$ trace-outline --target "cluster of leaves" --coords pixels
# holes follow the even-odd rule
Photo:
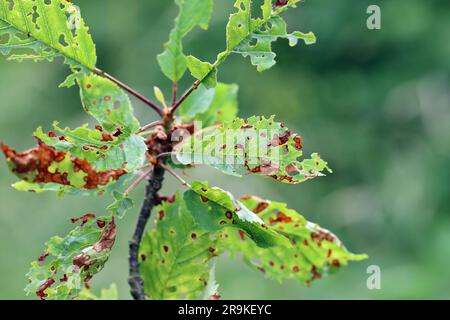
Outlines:
[[[87,291],[90,279],[105,265],[114,244],[116,232],[115,217],[121,218],[133,204],[124,188],[125,184],[143,169],[158,164],[157,156],[172,151],[184,169],[201,162],[229,174],[239,176],[254,174],[271,177],[285,183],[295,184],[324,175],[324,171],[332,172],[318,154],[313,154],[310,159],[301,159],[303,144],[302,137],[271,117],[237,118],[237,85],[220,83],[217,79],[219,65],[232,53],[248,57],[259,72],[274,66],[276,54],[272,50],[272,43],[280,38],[288,40],[292,47],[302,39],[306,45],[316,42],[313,33],[289,32],[281,14],[301,0],[265,0],[258,15],[250,0],[235,0],[236,12],[231,15],[226,30],[226,50],[218,54],[215,62],[209,63],[184,53],[183,39],[195,26],[207,29],[213,7],[213,0],[175,0],[180,10],[163,53],[157,59],[164,74],[176,84],[189,70],[195,81],[188,95],[170,108],[166,108],[165,126],[152,131],[149,138],[134,115],[131,103],[126,93],[113,81],[96,68],[95,46],[77,7],[68,0],[0,0],[0,53],[12,60],[53,60],[59,57],[70,67],[71,73],[61,86],[79,85],[83,109],[98,122],[94,129],[84,125],[74,129],[62,127],[55,121],[52,131],[36,130],[37,147],[21,153],[3,144],[2,148],[11,170],[22,180],[13,185],[17,190],[39,192],[52,191],[60,194],[109,195],[114,201],[106,210],[110,213],[100,219],[89,213],[76,220],[82,222],[64,238],[54,237],[47,242],[45,252],[31,267],[26,291],[48,299],[86,299],[117,298],[116,289],[105,290],[100,298]],[[156,224],[144,237],[140,250],[140,264],[146,295],[154,299],[218,298],[218,287],[214,277],[214,259],[224,252],[242,253],[245,261],[275,280],[294,278],[306,284],[353,261],[364,259],[365,255],[351,255],[333,234],[309,222],[284,204],[262,200],[249,195],[237,200],[231,193],[195,180],[185,192],[178,191],[174,197],[164,201],[155,208]],[[175,142],[167,147],[168,135],[178,127],[190,127],[193,121],[202,121],[205,128],[174,148]],[[246,142],[260,138],[261,132],[268,132],[270,144],[255,156]],[[156,87],[154,96],[166,107],[165,95]],[[231,130],[238,132],[236,139],[228,143],[225,133]],[[203,151],[219,143],[220,148],[208,155]],[[224,156],[235,160],[223,165]],[[178,121],[171,113],[178,109]]]

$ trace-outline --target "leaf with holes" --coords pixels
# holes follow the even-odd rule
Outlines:
[[[185,72],[187,67],[187,59],[183,52],[182,39],[197,25],[204,29],[207,29],[212,11],[213,5],[213,0],[177,0],[175,1],[179,8],[179,14],[175,21],[175,26],[170,34],[169,41],[164,45],[165,49],[163,53],[158,56],[158,62],[164,74],[171,80],[175,82],[181,79]]]
[[[76,79],[80,78],[94,68],[96,63],[96,57],[95,46],[80,13],[80,9],[69,1],[63,0],[44,0],[34,1],[0,0],[0,47],[0,53],[9,57],[10,60],[16,60],[20,61],[30,59],[35,61],[46,60],[51,61],[57,57],[62,57],[73,73],[62,85],[68,86],[73,85]],[[25,48],[29,52],[22,53]]]
[[[199,299],[207,287],[209,276],[209,261],[218,255],[216,244],[209,232],[200,230],[186,207],[181,193],[177,193],[173,203],[164,202],[154,209],[157,217],[155,229],[149,232],[143,239],[140,252],[141,267],[141,273],[144,283],[146,295],[154,300],[169,299]]]
[[[312,154],[310,159],[302,160],[303,152],[302,137],[287,128],[281,123],[275,121],[273,116],[269,118],[255,116],[247,119],[238,118],[228,123],[214,127],[210,127],[198,132],[176,147],[176,156],[178,161],[185,165],[192,164],[205,164],[218,169],[230,175],[241,176],[245,174],[256,174],[269,177],[285,183],[297,184],[323,175],[324,170],[331,172],[325,161],[320,158],[318,154]]]
[[[262,220],[238,201],[228,192],[216,187],[210,187],[207,182],[193,181],[191,189],[185,192],[184,197],[187,208],[200,228],[212,232],[217,232],[228,226],[229,226],[247,234],[259,247],[285,246],[289,247],[290,245],[286,238],[278,233],[268,229]]]
[[[271,228],[285,235],[292,244],[292,248],[286,249],[281,247],[264,249],[257,246],[243,235],[230,228],[220,236],[222,245],[232,253],[241,253],[245,261],[251,266],[263,272],[271,279],[281,281],[285,279],[295,279],[308,285],[312,281],[325,275],[337,272],[341,266],[345,266],[351,261],[359,261],[367,259],[367,255],[363,254],[356,255],[349,252],[347,250],[335,235],[313,223],[309,222],[302,216],[282,203],[266,201],[255,197],[247,196],[241,198],[241,202],[256,214]]]
[[[272,0],[265,0],[261,7],[262,17],[253,14],[252,10],[253,0],[236,0],[234,6],[238,12],[231,14],[226,28],[227,37],[227,46],[226,50],[218,54],[216,61],[213,63],[204,62],[192,56],[188,56],[188,67],[193,77],[208,88],[216,86],[217,80],[217,68],[226,58],[232,54],[239,54],[245,57],[250,57],[251,63],[261,72],[271,68],[275,63],[276,54],[272,49],[272,43],[280,39],[287,39],[290,46],[295,46],[302,39],[306,45],[314,44],[316,41],[315,35],[311,32],[305,33],[297,31],[288,34],[286,22],[280,15],[286,10],[291,7],[295,7],[299,0],[276,1],[274,4]]]
[[[79,218],[73,218],[72,221],[82,223],[63,238],[57,236],[50,239],[46,244],[46,248],[37,261],[32,262],[31,267],[27,275],[29,282],[25,289],[27,294],[34,294],[43,299],[62,299],[69,300],[77,297],[83,287],[89,287],[89,283],[93,276],[101,270],[109,258],[111,249],[114,244],[116,236],[116,226],[113,220],[109,217],[103,217],[97,218],[92,214],[87,214]]]

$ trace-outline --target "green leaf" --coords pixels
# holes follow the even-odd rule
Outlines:
[[[162,91],[159,87],[155,86],[154,87],[154,94],[156,98],[163,106],[167,108],[167,106],[166,102],[165,97]]]
[[[193,56],[187,56],[187,66],[191,73],[191,75],[204,85],[207,88],[214,88],[217,84],[217,71],[216,66],[207,62],[204,62]]]
[[[238,90],[238,85],[234,84],[228,84],[218,83],[215,88],[207,89],[205,87],[201,86],[189,96],[179,109],[184,122],[197,121],[201,121],[203,126],[208,126],[223,122],[231,121],[237,116],[238,108],[238,102],[237,98]]]
[[[326,163],[315,153],[311,155],[311,159],[302,160],[303,152],[302,139],[299,135],[288,129],[281,123],[276,122],[273,116],[269,118],[255,116],[247,119],[238,118],[228,123],[219,126],[211,127],[201,130],[176,147],[176,159],[184,165],[195,164],[205,164],[220,170],[227,174],[238,176],[246,174],[255,174],[269,177],[285,183],[297,184],[323,175],[324,170],[331,172]]]
[[[208,282],[207,286],[204,292],[203,300],[218,300],[213,298],[220,298],[219,291],[219,285],[216,280],[215,269],[215,263],[211,268],[210,270]]]
[[[106,208],[107,210],[112,212],[113,215],[119,217],[120,219],[124,216],[126,212],[134,206],[133,200],[125,196],[121,193],[117,191],[113,191],[114,202]]]
[[[100,296],[95,295],[92,291],[86,288],[83,288],[79,295],[78,294],[77,300],[119,300],[119,297],[117,285],[115,283],[111,284],[109,288],[102,288],[100,294]]]
[[[101,217],[97,219],[91,214],[87,214],[79,218],[71,220],[74,222],[81,221],[81,225],[70,231],[68,235],[63,238],[56,236],[50,239],[46,244],[46,248],[37,261],[32,262],[31,267],[27,275],[29,283],[25,289],[27,294],[35,294],[44,299],[71,299],[76,298],[84,286],[88,286],[89,282],[94,275],[101,271],[103,267],[109,258],[111,249],[114,245],[116,234],[116,226],[113,220],[109,217]]]
[[[111,81],[97,75],[91,74],[79,80],[81,98],[84,110],[96,119],[101,126],[108,132],[112,133],[119,129],[123,131],[126,130],[133,132],[140,128],[140,124],[133,114],[133,109],[129,98],[121,88]]]
[[[95,67],[96,59],[95,46],[80,13],[80,9],[68,1],[62,0],[16,1],[0,0],[0,53],[8,56],[10,60],[16,60],[20,61],[30,59],[35,61],[46,60],[51,61],[57,57],[63,57],[65,63],[69,65],[74,74],[67,79],[64,85],[69,86],[74,84],[74,80],[84,75]],[[29,50],[24,53],[24,49]]]
[[[211,232],[217,232],[228,226],[238,229],[246,233],[259,247],[284,246],[290,246],[289,242],[282,236],[276,232],[269,230],[261,219],[246,208],[247,207],[235,199],[231,194],[219,188],[209,186],[207,182],[202,182],[194,181],[190,190],[186,191],[184,195],[185,202],[188,209],[201,229]]]
[[[165,202],[155,208],[157,219],[155,229],[146,234],[141,244],[140,256],[141,260],[140,268],[144,283],[146,295],[155,300],[170,299],[200,299],[207,286],[209,275],[209,269],[208,262],[218,254],[215,240],[211,240],[211,233],[200,230],[187,210],[181,193],[177,193],[173,203]]]
[[[213,0],[175,0],[176,3],[179,7],[179,14],[175,21],[175,26],[170,34],[169,41],[164,45],[165,49],[163,53],[158,56],[158,62],[164,74],[170,79],[175,82],[182,78],[186,70],[187,66],[186,57],[183,52],[182,39],[197,25],[204,29],[207,29],[213,7]]]
[[[315,224],[308,221],[296,211],[287,208],[286,204],[263,200],[256,197],[246,196],[241,199],[242,203],[264,220],[268,227],[285,235],[291,242],[293,246],[289,249],[281,247],[264,249],[257,246],[246,238],[242,233],[238,233],[232,229],[227,230],[221,236],[221,242],[227,250],[235,254],[241,253],[245,261],[251,266],[265,273],[268,278],[280,281],[287,279],[295,279],[308,285],[311,281],[336,272],[343,266],[347,266],[349,261],[358,261],[367,259],[367,255],[363,254],[356,255],[348,252],[336,236]]]
[[[205,112],[208,110],[212,103],[215,95],[215,88],[208,89],[203,86],[201,86],[191,94],[184,102],[179,109],[182,117],[183,122],[187,122],[191,121],[196,120],[196,116]]]

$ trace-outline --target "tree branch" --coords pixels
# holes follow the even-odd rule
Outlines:
[[[157,201],[157,192],[161,189],[164,178],[165,169],[160,166],[155,166],[154,170],[150,178],[146,187],[145,198],[141,208],[140,212],[132,240],[129,243],[129,283],[132,297],[136,300],[145,300],[144,283],[140,275],[139,260],[139,253],[140,245],[145,229],[145,227],[150,217],[151,212]]]
[[[154,102],[140,93],[115,78],[107,73],[97,68],[94,68],[93,72],[100,76],[104,77],[113,82],[126,91],[149,106],[153,109],[162,117],[164,116],[164,113],[162,109]]]

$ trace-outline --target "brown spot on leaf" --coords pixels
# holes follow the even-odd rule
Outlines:
[[[191,236],[192,240],[196,240],[197,238],[197,234],[196,233],[192,233]]]
[[[245,232],[242,230],[238,230],[238,233],[241,240],[245,240]]]
[[[45,260],[49,255],[50,254],[46,252],[44,253],[40,256],[39,256],[37,260],[39,263],[43,263]]]
[[[293,268],[293,272],[296,273],[300,272],[299,271],[299,267],[298,266],[294,266]]]
[[[315,232],[312,232],[311,235],[311,239],[316,241],[319,245],[322,241],[334,242],[335,241],[335,237],[330,233],[321,229],[319,229]]]
[[[294,137],[294,145],[295,149],[300,150],[303,148],[302,141],[303,143],[303,138],[300,136],[298,135]]]
[[[53,278],[49,278],[49,279],[45,281],[45,282],[41,284],[36,292],[36,293],[40,298],[44,298],[48,296],[49,295],[45,293],[45,290],[49,288],[50,287],[55,283],[55,280]]]
[[[269,205],[269,203],[265,202],[260,202],[252,211],[257,214],[265,210]]]
[[[225,215],[228,219],[232,219],[233,215],[231,211],[227,211],[226,210]]]
[[[317,271],[316,266],[313,266],[311,271],[313,278],[313,280],[318,279],[319,279],[323,276],[322,275],[321,273]]]
[[[100,228],[104,228],[104,227],[106,224],[106,222],[102,220],[97,220],[97,226]]]
[[[111,135],[111,134],[105,132],[103,133],[102,134],[102,139],[101,141],[105,142],[109,142],[114,141],[114,139]]]
[[[97,253],[103,252],[112,248],[115,242],[117,232],[115,223],[113,219],[106,227],[104,230],[100,239],[96,244],[94,244],[93,248]]]
[[[165,246],[164,244],[163,249],[166,254],[169,250],[169,247],[166,245]]]
[[[96,215],[91,213],[87,213],[80,217],[72,218],[71,217],[71,222],[74,223],[81,221],[81,226],[83,226],[91,219],[95,219],[96,217]]]
[[[283,223],[290,223],[294,220],[293,219],[282,212],[278,212],[275,219],[273,218],[269,218],[269,222],[270,224]]]
[[[335,258],[332,262],[333,266],[338,267],[340,267],[340,262],[336,259]]]

